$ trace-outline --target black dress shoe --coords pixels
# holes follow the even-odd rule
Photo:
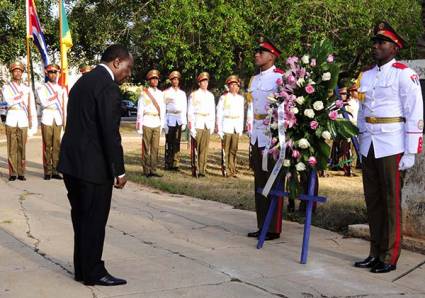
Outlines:
[[[84,282],[85,285],[94,286],[92,285],[111,286],[123,285],[127,283],[126,280],[114,277],[109,274],[108,274],[103,277],[95,281],[91,282]]]
[[[8,180],[11,181],[15,181],[17,177],[15,176],[10,176]]]
[[[260,230],[259,230],[255,232],[250,232],[246,235],[249,237],[258,238],[260,234]]]
[[[58,174],[53,174],[51,177],[52,179],[63,180],[63,178]]]
[[[361,268],[371,268],[375,266],[376,264],[380,262],[379,259],[380,258],[371,257],[373,256],[368,256],[367,258],[362,261],[359,261],[354,263],[354,267]]]
[[[150,176],[155,177],[162,177],[164,176],[155,172],[153,173],[151,173]]]
[[[278,239],[280,238],[280,234],[278,233],[267,233],[265,239],[267,241],[271,240]]]
[[[44,180],[50,180],[51,178],[51,176],[49,175],[44,175]]]
[[[384,263],[380,261],[371,269],[372,274],[373,273],[386,273],[391,271],[396,270],[396,265],[388,264]]]
[[[18,180],[25,181],[26,181],[26,180],[25,176],[18,176]]]

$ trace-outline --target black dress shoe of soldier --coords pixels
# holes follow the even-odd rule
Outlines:
[[[26,181],[26,180],[25,176],[18,176],[18,179],[22,181]]]
[[[15,181],[17,177],[15,176],[10,176],[8,180],[11,181]]]
[[[51,178],[53,179],[62,180],[64,179],[58,174],[53,174]]]
[[[156,172],[154,172],[150,174],[152,178],[153,177],[162,177],[164,176]]]
[[[380,261],[371,269],[372,274],[373,273],[386,273],[391,271],[396,270],[396,265],[388,264],[384,263]]]
[[[44,180],[50,180],[51,178],[51,176],[49,175],[44,175]]]
[[[280,234],[278,233],[267,233],[265,239],[267,241],[271,240],[278,239],[280,238]]]
[[[123,285],[127,283],[126,280],[114,277],[109,274],[108,274],[103,277],[95,281],[91,282],[84,282],[85,285],[94,286],[92,285],[111,286]]]
[[[380,258],[371,257],[373,256],[368,256],[367,258],[362,261],[359,261],[354,263],[354,267],[361,268],[371,268],[375,266],[376,264],[380,262],[379,259]]]
[[[255,232],[250,232],[246,235],[249,237],[258,238],[260,234],[260,230],[259,230]]]

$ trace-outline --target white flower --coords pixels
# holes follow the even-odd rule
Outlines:
[[[327,72],[322,75],[322,79],[323,81],[327,81],[331,79],[331,73],[329,72]]]
[[[298,146],[302,149],[308,149],[306,148],[310,147],[310,145],[307,139],[303,138],[301,138],[298,142]]]
[[[267,111],[267,112],[269,115],[273,114],[273,109],[271,108],[270,107]]]
[[[307,109],[305,110],[304,111],[304,115],[308,117],[309,118],[314,118],[315,114],[313,110],[314,109]]]
[[[315,101],[313,104],[313,108],[317,111],[319,111],[323,109],[324,107],[324,105],[322,101]]]
[[[309,79],[308,84],[313,85],[315,85],[317,83],[311,79]]]
[[[322,132],[322,136],[325,140],[329,140],[331,139],[331,135],[330,132],[325,130],[325,131]]]
[[[306,170],[306,167],[304,163],[300,162],[295,165],[297,166],[295,166],[297,171],[302,171]]]
[[[294,114],[298,114],[299,110],[298,108],[294,107],[293,108],[292,107],[290,111]]]
[[[300,105],[302,105],[303,104],[305,100],[303,96],[298,96],[300,97],[297,97],[295,101]]]
[[[303,78],[299,78],[297,81],[297,85],[300,87],[305,83],[305,79]]]
[[[289,167],[291,163],[289,159],[284,159],[283,164],[284,167]]]
[[[277,129],[278,127],[278,123],[276,122],[274,122],[270,125],[271,129]]]
[[[304,64],[308,64],[309,63],[309,59],[310,59],[309,55],[305,55],[303,56],[302,56],[301,60]]]

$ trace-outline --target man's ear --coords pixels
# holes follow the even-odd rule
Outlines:
[[[114,59],[112,65],[113,63],[114,68],[118,69],[119,67],[120,61],[121,63],[120,57],[119,59],[118,57]]]

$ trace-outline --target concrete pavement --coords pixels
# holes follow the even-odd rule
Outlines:
[[[419,268],[395,282],[391,281],[424,260],[425,256],[407,251],[402,252],[397,271],[388,274],[378,275],[352,267],[352,262],[368,254],[368,242],[360,239],[345,238],[338,234],[317,228],[312,229],[309,260],[307,265],[298,264],[302,238],[303,226],[296,223],[284,222],[281,239],[266,243],[263,249],[257,250],[255,241],[246,237],[246,233],[256,229],[255,213],[236,209],[228,205],[184,196],[172,195],[131,183],[123,191],[114,191],[111,213],[108,222],[104,253],[107,269],[114,275],[127,279],[128,285],[115,287],[88,287],[74,281],[72,274],[73,235],[65,189],[61,181],[46,181],[42,180],[41,142],[38,137],[28,142],[27,181],[7,182],[6,146],[0,143],[0,297],[206,297],[425,297],[424,268]]]

